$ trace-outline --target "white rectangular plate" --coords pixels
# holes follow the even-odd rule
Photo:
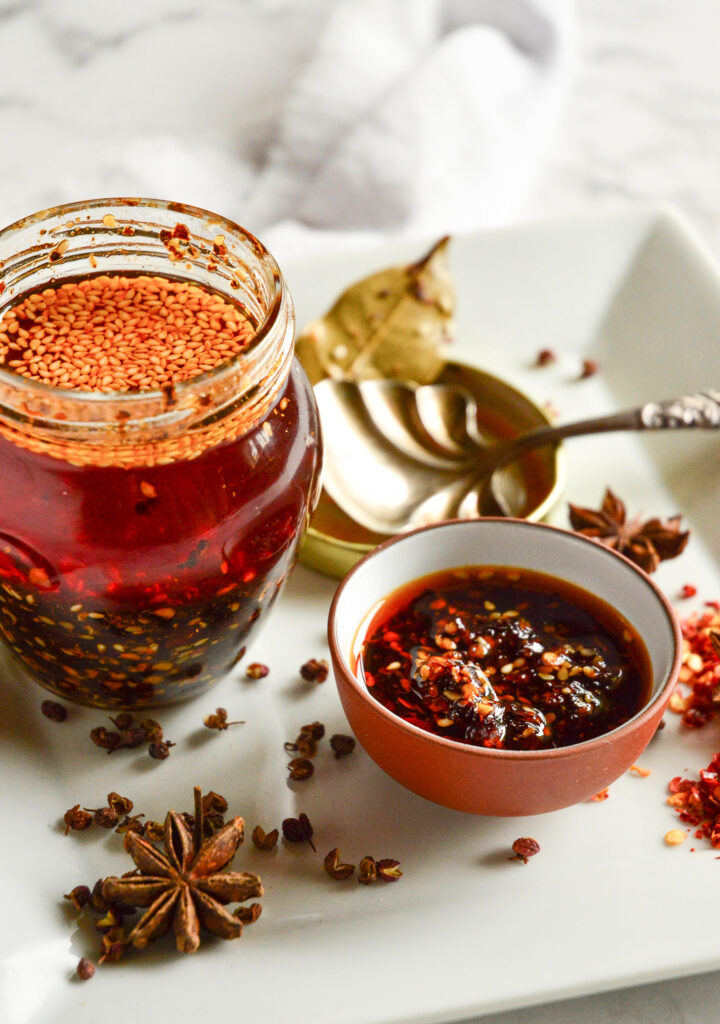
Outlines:
[[[38,711],[44,694],[4,666],[0,722],[3,812],[0,858],[4,926],[0,931],[0,1020],[5,1024],[120,1023],[132,1012],[146,1020],[201,1021],[225,1007],[234,1019],[312,1024],[401,1024],[441,1021],[718,967],[720,952],[714,918],[698,913],[686,928],[683,912],[705,907],[719,880],[716,853],[704,842],[668,849],[662,837],[677,821],[665,801],[667,780],[678,773],[698,771],[718,745],[717,727],[681,732],[675,716],[641,759],[651,777],[625,776],[612,787],[609,799],[530,819],[483,819],[444,810],[407,792],[377,769],[362,751],[336,761],[323,742],[311,781],[288,784],[283,746],[305,722],[321,719],[330,733],[347,729],[332,680],[321,686],[301,682],[297,669],[307,658],[326,656],[325,621],[335,582],[299,567],[269,624],[247,656],[270,664],[271,676],[253,684],[239,672],[193,704],[157,713],[175,747],[168,762],[153,762],[140,750],[107,756],[88,741],[89,728],[108,721],[102,713],[72,707],[67,723],[51,724]],[[452,354],[506,377],[540,401],[552,400],[564,420],[720,385],[720,285],[715,267],[671,213],[645,209],[577,218],[457,238],[452,248],[459,295],[459,337]],[[99,806],[111,788],[126,794],[151,818],[170,808],[191,809],[193,784],[224,793],[249,826],[278,827],[282,818],[305,810],[314,825],[317,850],[282,846],[270,854],[243,846],[234,866],[260,872],[266,887],[263,916],[238,942],[207,941],[193,958],[175,954],[170,942],[99,971],[89,984],[70,980],[79,955],[92,954],[98,939],[60,899],[74,885],[131,868],[118,836],[95,829],[65,837],[59,820],[70,805]],[[719,437],[681,433],[649,438],[618,434],[569,442],[568,500],[597,506],[608,483],[638,512],[665,515],[682,512],[694,534],[684,556],[662,566],[656,578],[673,599],[684,581],[699,585],[699,600],[720,597]],[[422,251],[421,245],[392,245],[286,265],[300,325],[318,314],[356,277]],[[406,875],[394,886],[333,882],[322,873],[322,856],[335,845],[355,864],[365,854],[400,859]],[[221,735],[204,730],[201,719],[219,704],[248,722]],[[511,842],[520,835],[534,835],[543,850],[527,867],[506,861]],[[559,361],[543,370],[531,368],[539,348],[555,349]],[[597,359],[602,370],[590,380],[576,380],[585,355]],[[554,521],[566,525],[564,501]]]

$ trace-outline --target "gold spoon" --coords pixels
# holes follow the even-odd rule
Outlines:
[[[477,402],[465,389],[448,385],[417,385],[395,380],[373,380],[358,383],[326,379],[314,386],[323,428],[324,450],[323,484],[332,499],[357,522],[375,532],[393,534],[433,522],[454,518],[475,518],[481,515],[512,515],[515,502],[505,488],[507,480],[495,472],[529,450],[570,437],[612,431],[720,427],[720,391],[711,390],[662,402],[651,402],[635,409],[558,426],[542,426],[508,441],[488,443],[477,428]]]

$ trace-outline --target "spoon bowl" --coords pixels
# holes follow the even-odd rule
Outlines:
[[[504,380],[468,364],[450,361],[436,383],[469,391],[475,400],[478,413],[476,433],[488,442],[505,440],[538,427],[552,425],[547,412],[524,393]],[[363,526],[344,511],[323,488],[320,501],[306,535],[300,558],[304,565],[340,578],[370,550],[387,539],[388,534],[374,531]],[[532,522],[544,519],[559,500],[565,487],[567,469],[563,444],[557,444],[528,453],[501,474],[503,491],[508,493],[515,515]]]
[[[720,425],[720,391],[708,391],[559,426],[542,426],[510,439],[489,443],[478,429],[478,406],[468,390],[444,383],[421,386],[397,380],[337,381],[326,379],[315,387],[325,439],[324,486],[335,502],[358,523],[379,533],[395,534],[448,519],[470,519],[491,515],[517,516],[517,496],[508,485],[518,481],[511,468],[523,454],[573,436],[623,430],[676,430],[680,428],[717,429]]]

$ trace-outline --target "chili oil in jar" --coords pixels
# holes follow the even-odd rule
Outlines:
[[[293,354],[293,303],[274,259],[254,237],[230,222],[201,210],[164,201],[95,200],[40,213],[1,231],[0,376],[0,637],[32,678],[60,697],[102,707],[132,707],[176,702],[200,693],[239,662],[248,638],[281,593],[317,496],[321,455],[319,425],[311,388]],[[79,353],[56,350],[42,362],[49,335],[39,319],[45,303],[65,301],[66,328],[82,357],[83,331],[72,326],[85,316],[89,332],[108,312],[98,307],[98,296],[120,277],[124,300],[112,310],[119,330],[123,315],[136,316],[136,294],[160,282],[153,310],[161,317],[189,287],[209,311],[200,332],[212,349],[212,330],[238,327],[242,336],[235,348],[192,364],[175,345],[175,370],[154,366],[150,388],[128,372],[133,347],[119,358],[113,323],[88,360],[116,373],[89,376],[83,358],[75,358],[80,385],[66,378],[62,359]],[[178,336],[174,308],[167,329],[150,337],[157,324],[144,328],[150,348]],[[83,284],[96,304],[85,309],[68,283]]]

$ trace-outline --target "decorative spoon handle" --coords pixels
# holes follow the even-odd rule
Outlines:
[[[664,401],[647,403],[639,411],[642,429],[656,429],[695,428],[704,429],[720,427],[720,391],[709,390],[697,394]]]
[[[651,402],[640,407],[608,415],[552,427],[541,427],[520,436],[495,449],[498,466],[513,460],[519,454],[546,444],[577,436],[607,432],[631,430],[648,430],[692,428],[701,429],[720,429],[720,390],[709,390],[700,393],[659,402]]]

